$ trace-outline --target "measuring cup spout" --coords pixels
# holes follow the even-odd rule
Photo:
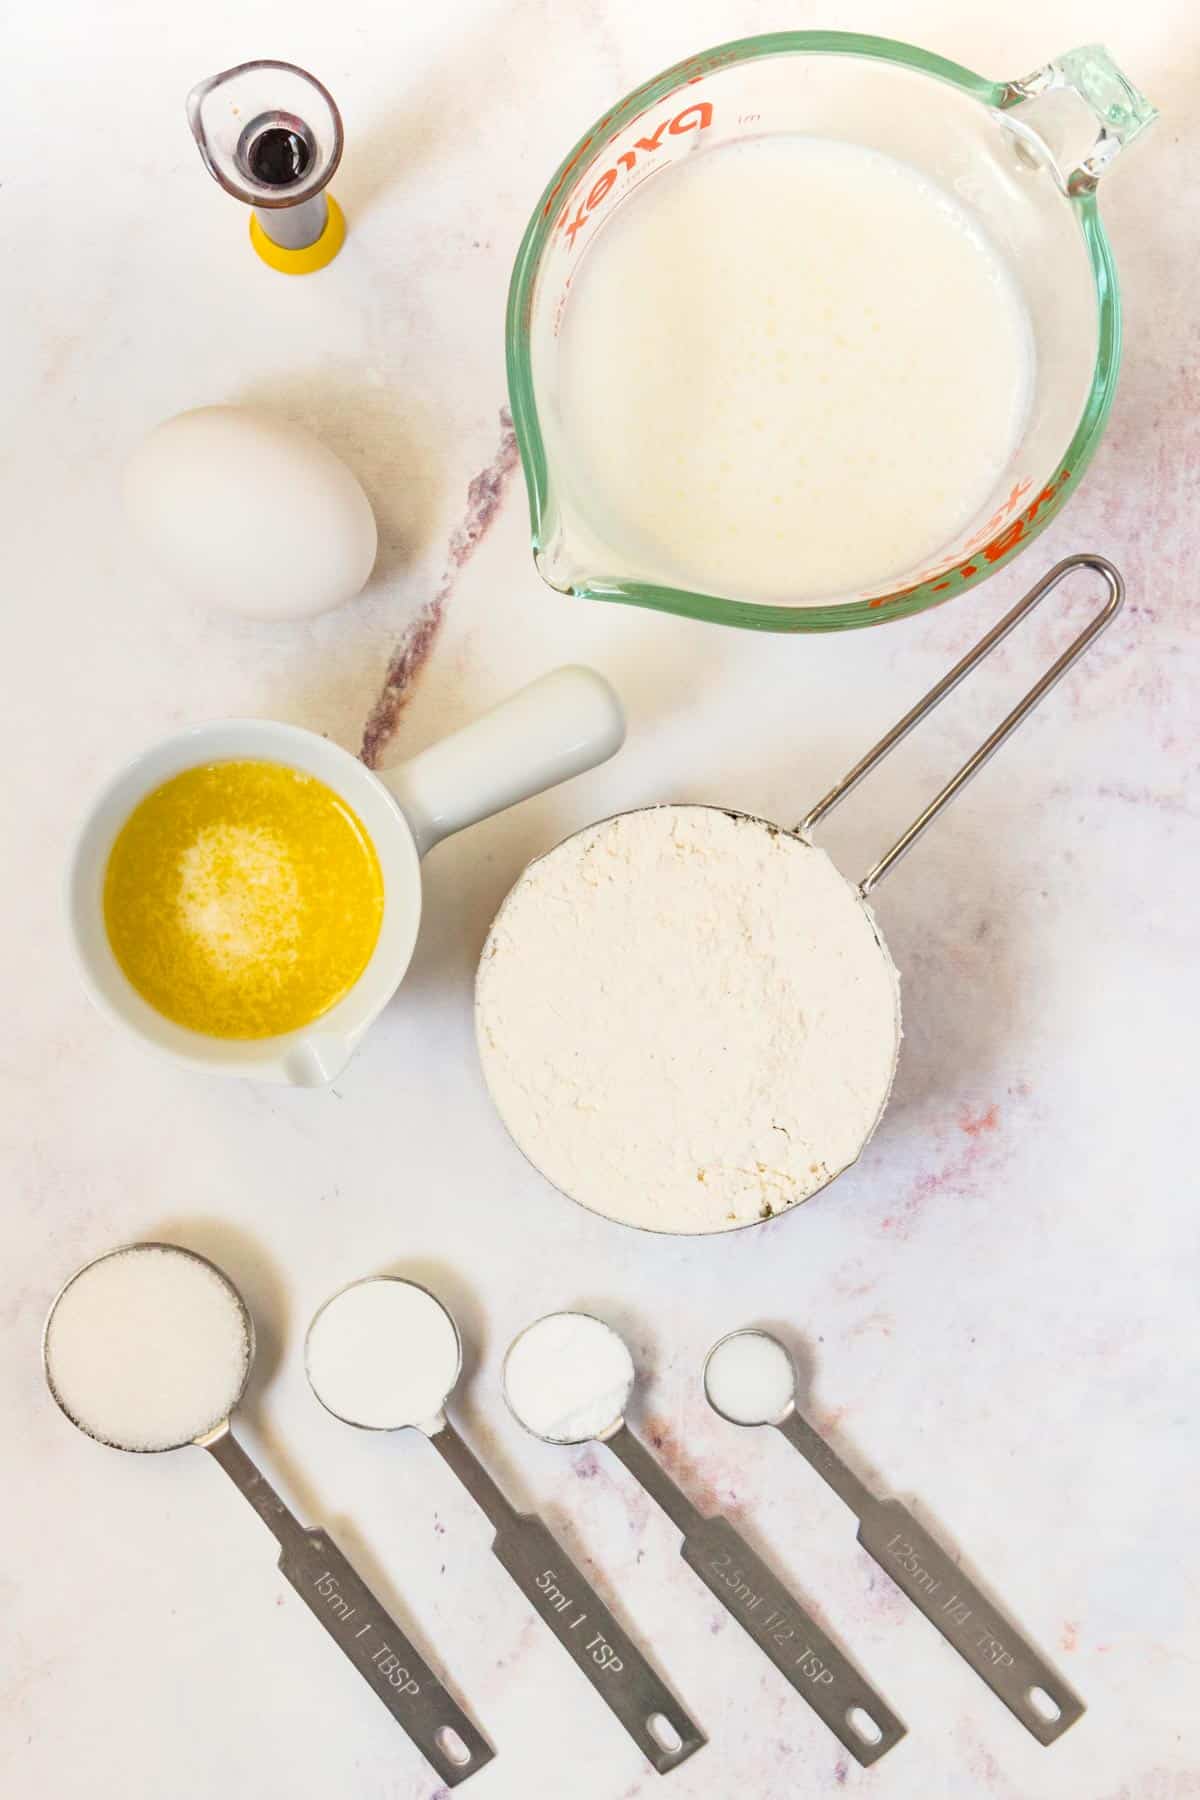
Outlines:
[[[587,770],[608,759],[624,741],[625,725],[620,701],[606,680],[593,669],[566,665],[538,679],[477,720],[395,768],[378,772],[403,809],[421,856],[448,835]]]
[[[327,1085],[337,1078],[349,1061],[355,1045],[337,1033],[325,1032],[306,1036],[290,1045],[282,1058],[282,1071],[288,1084],[300,1087],[318,1087]]]

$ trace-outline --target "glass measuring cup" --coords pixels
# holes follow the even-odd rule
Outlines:
[[[444,1411],[461,1373],[461,1341],[453,1317],[436,1297],[416,1282],[396,1277],[376,1277],[355,1282],[328,1300],[311,1321],[305,1344],[306,1374],[315,1397],[336,1419],[361,1429],[391,1431],[415,1429],[427,1437],[494,1527],[493,1554],[657,1772],[668,1773],[704,1745],[706,1739],[539,1517],[518,1513]]]
[[[1156,115],[1098,45],[1070,51],[1020,81],[993,81],[902,42],[848,33],[799,31],[740,40],[690,58],[633,91],[593,126],[563,161],[541,197],[518,252],[507,307],[507,360],[511,407],[528,488],[534,560],[547,584],[565,593],[637,604],[729,624],[788,631],[843,629],[905,616],[955,596],[977,583],[1032,541],[1079,485],[1103,431],[1115,390],[1122,330],[1115,267],[1097,208],[1097,185],[1110,162]],[[1003,255],[1018,283],[1032,323],[1037,373],[1024,434],[986,505],[924,565],[905,570],[881,588],[776,605],[745,594],[698,592],[675,584],[650,557],[634,565],[607,540],[594,495],[564,449],[559,386],[561,333],[579,263],[608,222],[666,169],[717,145],[775,133],[802,133],[869,147],[913,167],[953,194]],[[679,307],[686,307],[686,281],[681,278]]]
[[[254,1356],[254,1326],[244,1301],[224,1271],[196,1253],[174,1244],[143,1242],[109,1251],[78,1270],[54,1298],[43,1333],[43,1370],[52,1396],[72,1425],[109,1447],[135,1453],[201,1447],[219,1464],[280,1543],[279,1570],[448,1787],[457,1785],[491,1761],[493,1750],[323,1529],[301,1525],[234,1436],[230,1417],[242,1397]]]
[[[710,1351],[704,1365],[705,1396],[714,1412],[736,1426],[774,1425],[849,1507],[859,1521],[858,1542],[1040,1743],[1050,1745],[1083,1714],[1085,1707],[1031,1642],[999,1614],[993,1602],[897,1498],[878,1498],[798,1410],[795,1367],[790,1352],[775,1336],[761,1329],[745,1328],[726,1335]]]

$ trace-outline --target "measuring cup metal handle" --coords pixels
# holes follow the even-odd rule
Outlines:
[[[1100,575],[1109,591],[1105,605],[863,878],[858,887],[864,898],[891,871],[938,815],[987,762],[1112,621],[1124,600],[1124,582],[1112,564],[1095,554],[1077,554],[1056,564],[841,780],[806,816],[798,829],[805,836],[854,789],[905,737],[971,673],[1066,576],[1083,567]]]
[[[703,1519],[685,1537],[680,1550],[685,1561],[752,1638],[858,1762],[866,1767],[882,1756],[905,1736],[905,1727],[859,1671],[722,1516]]]
[[[1085,1707],[1046,1660],[1010,1625],[971,1579],[899,1501],[872,1500],[861,1516],[857,1540],[1039,1742],[1049,1745],[1082,1716]]]
[[[391,1619],[339,1549],[322,1529],[302,1527],[227,1427],[202,1442],[280,1542],[279,1568],[287,1580],[449,1788],[462,1782],[493,1758],[492,1748],[441,1683],[398,1625]]]
[[[399,766],[379,773],[401,805],[422,855],[446,836],[589,769],[612,756],[624,740],[625,725],[621,704],[608,682],[593,669],[567,665],[541,677],[475,721]]]
[[[705,1735],[692,1721],[540,1519],[520,1514],[496,1532],[492,1551],[525,1596],[659,1774],[671,1770],[705,1744]]]

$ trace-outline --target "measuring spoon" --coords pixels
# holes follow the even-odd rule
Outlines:
[[[858,1542],[1042,1745],[1050,1745],[1083,1714],[1085,1707],[1034,1647],[997,1612],[993,1604],[897,1498],[877,1498],[797,1410],[795,1366],[787,1348],[765,1330],[743,1329],[725,1336],[709,1351],[704,1370],[705,1393],[714,1411],[734,1425],[774,1425],[859,1518]]]
[[[415,1429],[426,1435],[493,1525],[492,1552],[656,1770],[665,1774],[705,1744],[705,1738],[539,1518],[517,1512],[447,1417],[444,1407],[461,1374],[461,1338],[448,1309],[418,1283],[396,1277],[362,1279],[334,1295],[315,1315],[306,1337],[305,1362],[309,1383],[321,1404],[344,1423],[375,1430]]]
[[[509,1346],[502,1379],[507,1403],[520,1424],[534,1435],[554,1444],[604,1443],[683,1533],[681,1556],[861,1765],[878,1760],[905,1735],[905,1728],[862,1675],[723,1516],[704,1517],[627,1426],[624,1415],[636,1376],[628,1347],[612,1328],[589,1314],[570,1312],[548,1315],[526,1328]]]
[[[110,1251],[86,1265],[64,1285],[50,1309],[43,1335],[43,1367],[52,1396],[73,1425],[109,1447],[132,1452],[173,1450],[191,1444],[209,1452],[280,1542],[280,1571],[449,1788],[457,1785],[488,1763],[495,1753],[324,1530],[301,1525],[232,1434],[230,1416],[243,1394],[254,1354],[254,1328],[248,1309],[227,1275],[204,1257],[173,1244],[142,1242]]]

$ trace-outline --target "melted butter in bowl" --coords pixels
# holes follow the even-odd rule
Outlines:
[[[229,1039],[260,1039],[306,1027],[336,1004],[358,980],[374,951],[383,915],[384,881],[374,846],[356,815],[326,783],[289,765],[259,760],[231,760],[205,764],[176,775],[142,799],[117,835],[107,866],[104,893],[105,928],[117,962],[138,993],[163,1016],[202,1034]]]

